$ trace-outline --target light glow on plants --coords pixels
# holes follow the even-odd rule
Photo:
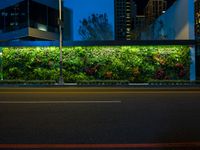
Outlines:
[[[131,82],[146,82],[150,80],[189,80],[190,64],[190,51],[189,46],[72,46],[72,47],[63,47],[63,74],[65,82],[75,82],[81,80],[128,80]],[[59,80],[59,47],[3,47],[3,61],[4,79],[41,80]]]

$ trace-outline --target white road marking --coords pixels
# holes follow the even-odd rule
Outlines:
[[[32,92],[20,92],[22,91],[14,92],[10,92],[4,91],[6,92],[0,92],[0,95],[7,94],[54,94],[52,95],[57,94],[173,94],[171,93],[176,94],[183,94],[181,93],[188,94],[200,94],[200,91],[112,91],[104,92],[106,91],[92,92],[51,92],[53,91],[45,92],[34,91]]]
[[[0,101],[0,104],[111,104],[118,103],[122,103],[122,101]]]

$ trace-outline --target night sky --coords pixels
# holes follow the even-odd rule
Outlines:
[[[84,19],[82,18],[86,18],[89,16],[93,13],[106,13],[108,16],[109,21],[113,28],[114,28],[114,0],[84,0],[84,3],[83,0],[64,0],[64,6],[72,10],[73,16],[73,27],[72,27],[74,32],[73,35],[73,39],[76,40],[80,40],[80,37],[78,33],[78,29],[80,25],[80,20]],[[144,9],[148,1],[149,0],[135,0],[135,1],[137,4],[138,14],[143,14]],[[167,0],[169,5],[167,6],[169,6],[176,0]]]
[[[111,27],[114,28],[114,0],[84,0],[84,3],[83,0],[65,0],[64,3],[65,7],[71,9],[73,15],[73,19],[72,23],[73,27],[73,40],[81,40],[80,36],[78,32],[78,31],[80,24],[80,20],[81,20],[85,18],[89,18],[87,17],[94,13],[103,14],[101,13],[106,13],[108,16],[109,23],[113,26]]]

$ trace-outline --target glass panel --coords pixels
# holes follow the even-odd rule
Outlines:
[[[48,7],[48,17],[49,15],[48,20],[48,27],[49,31],[54,32],[58,32],[59,31],[58,26],[58,10]]]
[[[58,9],[49,7],[50,6],[45,5],[41,3],[30,0],[30,26],[39,30],[44,31],[54,32],[58,32]],[[36,12],[37,9],[37,14]]]
[[[0,33],[2,33],[4,29],[4,24],[5,14],[5,10],[3,9],[1,10],[0,11]]]
[[[46,6],[42,4],[40,4],[31,0],[30,1],[30,5],[29,3],[30,9],[29,7],[30,21],[30,26],[36,28],[40,29],[40,26],[44,25],[45,27],[47,24],[47,6]]]
[[[10,31],[12,31],[23,28],[27,26],[27,1],[23,1],[23,2],[18,3],[15,5],[8,7],[3,10],[1,10],[1,19],[5,24],[4,28],[4,32],[7,31],[5,32]],[[4,19],[6,20],[3,20]]]

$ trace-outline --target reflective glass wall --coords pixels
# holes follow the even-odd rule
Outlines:
[[[13,5],[0,10],[0,33],[4,33],[21,29],[29,26],[30,27],[35,28],[42,31],[57,32],[58,32],[58,25],[57,21],[58,17],[58,8],[56,8],[56,9],[35,1],[33,0],[24,0],[24,1],[17,3]]]
[[[58,32],[58,9],[55,9],[42,4],[34,1],[33,0],[29,0],[29,15],[30,27],[36,28],[42,31],[57,32]]]
[[[0,10],[0,33],[2,33],[16,30],[21,29],[28,26],[28,5],[27,1],[23,1],[19,3],[17,3],[17,4]]]

